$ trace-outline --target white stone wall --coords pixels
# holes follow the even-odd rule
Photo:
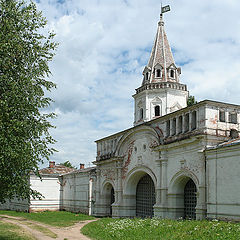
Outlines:
[[[230,146],[209,150],[206,151],[207,169],[207,217],[213,219],[213,218],[224,219],[228,219],[240,220],[240,157],[240,144],[236,145]]]
[[[146,91],[144,91],[138,94],[134,95],[135,102],[134,125],[137,125],[143,122],[149,121],[155,118],[155,115],[154,108],[157,105],[161,106],[160,107],[160,116],[163,116],[167,114],[178,110],[182,108],[185,108],[187,103],[188,91],[181,90],[177,89],[165,88],[167,89],[154,89]],[[143,108],[143,119],[140,119],[140,108]]]
[[[12,200],[7,200],[4,204],[0,204],[0,209],[3,210],[10,210],[21,211],[28,212],[29,210],[29,205],[28,200],[21,200],[19,201],[18,199],[14,199]]]
[[[79,212],[89,214],[93,214],[95,198],[95,177],[90,176],[90,172],[73,172],[75,173],[66,174],[60,177],[61,187],[61,198],[60,202],[61,206],[61,210],[64,210],[74,212]],[[90,180],[91,180],[93,184],[92,189],[92,195],[90,196],[89,188],[90,184]]]
[[[59,210],[60,189],[60,184],[57,176],[49,175],[43,175],[41,181],[37,176],[31,175],[30,178],[31,188],[41,193],[44,197],[42,200],[36,199],[31,199],[30,209],[34,211],[49,210]]]
[[[207,130],[207,134],[215,135],[220,136],[229,136],[230,134],[230,130],[233,129],[240,131],[240,112],[239,107],[235,107],[234,105],[225,105],[218,106],[217,104],[215,105],[210,105],[206,106],[206,123],[205,123],[208,129]],[[229,115],[232,111],[237,113],[238,122],[235,124],[230,122]],[[225,113],[225,122],[221,122],[219,116],[219,111],[224,109]]]
[[[184,189],[185,185],[189,179],[193,180],[197,188],[197,205],[196,207],[197,219],[201,219],[205,217],[206,212],[205,197],[205,163],[203,151],[203,146],[205,143],[205,138],[199,139],[195,137],[191,137],[191,138],[177,142],[171,143],[164,147],[160,147],[162,162],[162,179],[166,178],[166,183],[165,187],[168,189],[162,194],[162,200],[160,206],[164,205],[167,210],[167,214],[158,210],[157,206],[156,211],[161,217],[174,218],[172,219],[181,218],[184,216]]]

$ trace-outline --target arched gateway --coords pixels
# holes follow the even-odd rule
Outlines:
[[[196,212],[197,196],[196,198],[197,189],[195,184],[192,179],[188,179],[190,180],[186,183],[184,190],[184,218],[187,219],[196,219]]]
[[[139,217],[152,217],[154,216],[153,205],[154,205],[156,200],[155,195],[155,190],[154,183],[150,176],[147,173],[146,175],[142,177],[139,181],[137,185],[136,192],[136,216]]]

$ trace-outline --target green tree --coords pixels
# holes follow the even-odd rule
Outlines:
[[[187,106],[191,106],[197,103],[197,100],[196,102],[195,97],[190,95],[187,100]]]
[[[62,165],[66,167],[73,168],[77,168],[75,167],[70,163],[72,162],[67,161],[66,162],[60,163]]]
[[[46,80],[51,73],[48,64],[53,58],[57,44],[53,40],[54,34],[49,32],[44,33],[44,28],[47,23],[41,12],[36,9],[36,5],[33,2],[27,3],[21,0],[0,0],[0,202],[4,202],[4,199],[11,199],[15,197],[19,199],[27,199],[31,196],[36,197],[40,195],[37,192],[32,190],[29,181],[29,173],[32,172],[38,174],[38,164],[49,158],[49,157],[55,150],[50,146],[56,141],[49,135],[49,128],[53,127],[48,119],[55,117],[54,113],[43,113],[44,108],[48,107],[52,100],[44,95],[45,93],[56,87],[54,83]]]

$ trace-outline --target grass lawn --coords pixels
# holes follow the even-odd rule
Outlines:
[[[4,223],[0,221],[0,240],[32,240],[36,239],[26,233],[23,229],[16,225],[7,223]]]
[[[22,217],[31,220],[43,223],[54,226],[65,227],[70,226],[77,222],[81,221],[94,219],[94,217],[82,214],[77,214],[69,212],[61,211],[50,211],[31,213],[22,212],[10,211],[0,211],[0,215],[8,215],[18,217]]]
[[[104,218],[94,222],[90,223],[84,226],[81,230],[82,233],[94,239],[99,240],[114,240],[118,239],[125,240],[129,239],[134,240],[156,239],[167,240],[238,240],[240,239],[240,223],[231,223],[215,221],[181,221],[171,220],[149,219],[116,219]]]

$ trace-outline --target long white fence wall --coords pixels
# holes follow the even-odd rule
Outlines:
[[[215,218],[219,219],[236,220],[240,221],[240,157],[240,144],[219,148],[206,151],[207,163],[207,190],[207,217],[211,219]]]
[[[30,210],[31,211],[52,210],[59,210],[60,192],[60,183],[57,176],[49,175],[44,175],[42,176],[42,180],[36,176],[32,175],[30,178],[30,181],[32,189],[38,191],[45,197],[41,199],[43,200],[35,199],[31,199]]]
[[[7,200],[4,204],[0,204],[0,209],[3,210],[8,210],[23,211],[28,212],[29,210],[29,204],[27,200],[22,200],[14,199],[12,200]]]
[[[91,199],[92,200],[92,192],[90,195],[89,191],[90,179],[89,172],[76,172],[68,174],[67,174],[60,177],[59,179],[61,183],[61,190],[60,209],[63,210],[74,212],[79,212],[88,214],[93,212],[90,208],[94,207],[93,206]]]

